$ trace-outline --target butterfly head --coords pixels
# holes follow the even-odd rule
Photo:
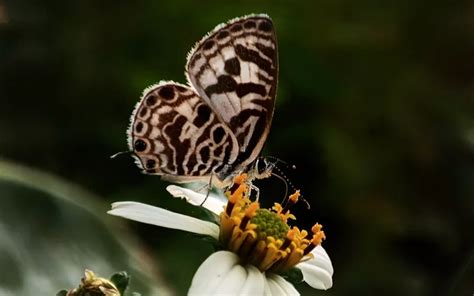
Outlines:
[[[276,167],[277,161],[273,161],[269,158],[265,157],[258,157],[254,164],[253,173],[254,178],[258,179],[262,179],[270,177],[272,174],[273,169]]]

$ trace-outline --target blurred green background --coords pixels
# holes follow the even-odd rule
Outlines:
[[[275,156],[297,166],[296,170],[282,168],[291,181],[312,204],[311,210],[296,208],[300,224],[322,223],[327,236],[324,246],[332,259],[335,270],[333,288],[326,292],[313,290],[303,283],[297,287],[305,295],[471,295],[474,291],[474,60],[474,1],[468,1],[253,1],[16,1],[0,1],[0,156],[3,160],[0,166],[0,295],[48,295],[61,288],[73,288],[79,281],[83,268],[88,267],[105,276],[116,270],[127,269],[140,284],[133,287],[147,295],[153,295],[151,286],[159,287],[160,294],[185,294],[196,268],[212,251],[212,247],[188,234],[121,220],[104,214],[112,201],[135,200],[193,214],[195,209],[169,197],[165,190],[166,183],[157,177],[141,175],[130,158],[108,159],[113,153],[127,149],[125,132],[132,111],[144,88],[162,79],[186,82],[183,73],[186,54],[201,37],[219,23],[244,14],[266,12],[273,18],[278,34],[280,70],[278,96],[273,124],[263,155]],[[273,178],[256,183],[267,202],[283,198],[284,186],[278,179]],[[127,258],[133,253],[144,259],[150,267]],[[97,257],[110,263],[99,265]]]

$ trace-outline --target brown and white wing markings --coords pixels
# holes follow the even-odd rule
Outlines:
[[[266,15],[252,15],[236,19],[217,27],[199,42],[189,54],[186,69],[186,73],[189,83],[230,129],[235,136],[239,146],[238,158],[233,164],[234,168],[242,168],[253,162],[259,155],[269,132],[274,109],[278,72],[277,42],[272,20]]]
[[[130,127],[128,131],[129,141],[129,149],[133,152],[139,166],[145,173],[161,175],[170,180],[177,182],[184,182],[207,178],[221,165],[235,162],[238,154],[238,144],[230,129],[219,119],[205,101],[189,87],[172,82],[162,82],[145,90],[143,96],[132,115]]]

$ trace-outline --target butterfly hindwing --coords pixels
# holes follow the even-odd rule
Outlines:
[[[189,87],[172,82],[163,82],[145,90],[142,98],[136,107],[131,119],[131,123],[128,133],[130,150],[134,152],[138,164],[145,173],[161,175],[176,182],[192,180],[201,177],[209,177],[212,172],[225,164],[234,162],[238,153],[238,144],[230,129],[216,116],[211,108]]]
[[[219,26],[201,40],[189,54],[186,69],[188,80],[198,93],[211,107],[217,115],[230,129],[235,136],[239,146],[239,154],[234,167],[244,167],[253,162],[260,153],[269,131],[274,109],[278,72],[277,44],[273,23],[267,15],[251,15],[246,17],[233,20],[226,24]]]

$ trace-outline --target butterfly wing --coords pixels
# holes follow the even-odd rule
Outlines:
[[[234,163],[234,168],[243,167],[253,162],[260,153],[268,135],[274,110],[278,72],[278,62],[276,36],[271,19],[266,15],[252,15],[236,19],[217,27],[199,42],[189,54],[186,69],[187,79],[200,96],[205,100],[218,116],[230,129],[235,136],[239,146],[238,158]]]
[[[189,87],[172,82],[162,82],[145,90],[131,117],[131,124],[128,131],[129,149],[133,151],[138,165],[145,173],[161,175],[166,179],[176,182],[184,182],[208,179],[215,169],[228,163],[234,162],[238,154],[238,144],[230,129],[218,118],[204,100]]]

